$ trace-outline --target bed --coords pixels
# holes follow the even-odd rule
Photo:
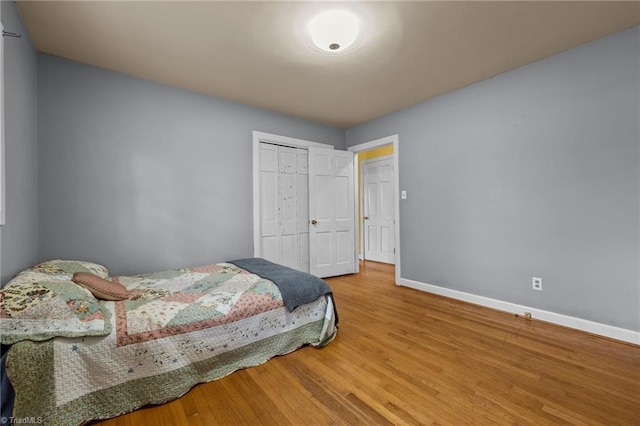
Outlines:
[[[6,356],[6,374],[15,390],[12,417],[53,425],[83,424],[91,420],[111,418],[137,409],[145,405],[165,403],[184,394],[197,384],[221,378],[239,369],[261,364],[275,356],[289,353],[305,345],[321,347],[332,341],[337,331],[337,314],[330,288],[323,280],[264,260],[251,258],[210,265],[130,276],[109,277],[106,267],[88,262],[58,260],[47,262],[21,272],[0,291],[0,337],[3,345],[11,345]],[[83,272],[124,284],[128,299],[112,301],[97,300],[89,290],[72,281],[73,274]],[[6,394],[1,396],[3,405],[10,403],[12,395]]]

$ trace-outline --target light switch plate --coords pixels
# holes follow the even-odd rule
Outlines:
[[[401,193],[401,199],[407,199],[407,192],[406,190],[402,190]]]

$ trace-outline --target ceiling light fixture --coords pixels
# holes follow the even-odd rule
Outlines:
[[[358,38],[360,27],[360,22],[357,16],[350,12],[345,10],[330,10],[319,14],[310,20],[307,28],[312,41],[323,53],[336,54],[345,53],[351,49]]]

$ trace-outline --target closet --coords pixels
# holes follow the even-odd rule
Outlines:
[[[298,270],[309,272],[309,244],[308,153],[307,149],[280,145],[266,142],[259,142],[260,218],[260,230],[259,237],[260,251],[263,258]]]

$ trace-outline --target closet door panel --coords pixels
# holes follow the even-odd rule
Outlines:
[[[300,233],[298,237],[299,245],[299,264],[297,269],[304,272],[310,272],[309,255],[309,232],[305,233]]]
[[[278,161],[278,147],[273,145],[265,144],[261,144],[260,149],[260,186],[261,196],[260,200],[261,230],[260,240],[262,256],[268,260],[275,261],[279,261],[279,239],[278,235],[280,227],[279,210],[279,184]]]
[[[279,237],[275,236],[262,237],[262,257],[267,260],[278,263],[280,257],[279,248]]]
[[[309,204],[308,191],[309,187],[308,176],[308,151],[305,149],[297,149],[297,187],[298,191],[297,195],[298,203],[298,250],[299,256],[298,269],[305,272],[309,272]]]
[[[306,149],[288,147],[265,143],[260,143],[260,182],[261,248],[262,257],[277,263],[296,269],[309,272],[309,242],[308,153]]]
[[[279,153],[279,161],[278,165],[279,173],[279,184],[280,234],[280,264],[294,268],[298,268],[298,243],[297,228],[298,224],[297,201],[298,187],[297,176],[297,154],[295,148],[283,147],[278,147]]]

